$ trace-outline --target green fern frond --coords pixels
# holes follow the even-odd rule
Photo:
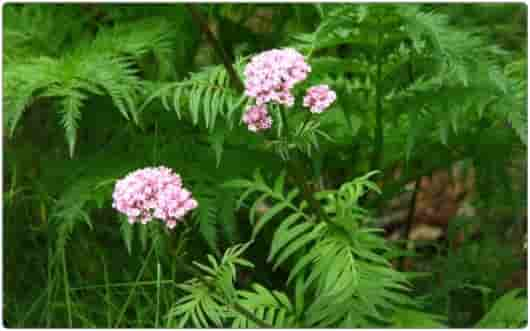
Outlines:
[[[179,299],[171,310],[167,315],[168,319],[178,318],[178,322],[177,327],[182,328],[186,326],[190,319],[195,328],[209,328],[212,324],[218,327],[222,327],[222,321],[225,311],[217,302],[213,297],[214,295],[207,286],[194,279],[186,284],[180,285],[180,288],[188,294]]]
[[[224,320],[231,317],[234,312],[230,309],[231,305],[237,298],[237,291],[234,286],[237,273],[236,267],[241,266],[253,268],[253,264],[241,257],[250,244],[236,245],[227,249],[219,261],[215,259],[211,254],[207,256],[209,264],[207,265],[196,262],[193,264],[206,275],[200,278],[193,278],[178,286],[187,294],[177,301],[166,316],[171,321],[177,319],[179,327],[184,327],[190,319],[194,327],[210,327],[212,324],[221,327]]]
[[[40,57],[23,64],[6,66],[3,75],[5,83],[3,88],[4,92],[3,109],[5,123],[9,136],[13,136],[15,130],[24,112],[33,102],[37,98],[47,89],[59,83],[58,77],[60,70],[60,64],[57,60],[46,57]]]
[[[404,293],[409,290],[406,276],[393,269],[381,253],[389,250],[384,239],[376,235],[377,230],[359,227],[359,221],[367,217],[366,212],[358,206],[359,199],[370,190],[381,192],[369,179],[375,172],[369,173],[348,183],[343,184],[338,190],[319,192],[316,197],[324,202],[324,209],[331,219],[329,221],[316,223],[314,218],[305,214],[303,206],[294,206],[292,200],[287,199],[281,192],[285,192],[283,177],[278,178],[272,190],[258,171],[254,177],[254,182],[246,181],[234,181],[231,186],[250,189],[261,193],[255,204],[262,199],[272,198],[278,202],[272,205],[267,213],[253,223],[255,236],[266,224],[271,224],[270,219],[279,217],[280,211],[290,213],[277,227],[273,235],[268,262],[274,262],[273,270],[282,265],[292,265],[287,282],[288,284],[306,274],[303,280],[304,293],[313,289],[315,298],[305,311],[302,325],[308,326],[329,327],[339,325],[348,321],[348,327],[358,327],[370,319],[389,322],[384,312],[395,309],[400,306],[411,306],[414,302]]]
[[[248,291],[242,290],[237,292],[239,297],[238,302],[244,307],[256,315],[256,317],[266,322],[275,328],[293,328],[297,327],[296,317],[293,306],[288,297],[284,293],[277,291],[271,291],[256,283],[252,285],[252,291]],[[259,326],[242,314],[236,314],[231,327],[234,328],[255,328]]]
[[[95,53],[112,54],[119,56],[130,56],[137,61],[150,52],[155,52],[160,54],[167,53],[171,53],[174,41],[172,40],[173,34],[170,22],[160,17],[150,18],[135,21],[132,23],[122,23],[101,31],[91,43],[90,47]]]
[[[25,110],[38,98],[58,99],[62,123],[65,128],[70,153],[72,157],[76,141],[76,134],[81,114],[83,102],[91,95],[109,95],[114,104],[126,119],[132,118],[135,122],[139,122],[136,109],[137,95],[141,86],[138,71],[135,67],[137,61],[150,52],[167,53],[171,50],[170,34],[171,30],[167,22],[148,20],[101,30],[90,43],[86,43],[57,59],[42,57],[11,62],[7,66],[3,77],[10,82],[4,86],[4,106],[8,131],[12,136]]]
[[[62,106],[61,113],[61,121],[65,130],[66,135],[66,139],[68,143],[70,156],[73,156],[75,144],[76,144],[78,123],[81,117],[81,112],[80,110],[83,104],[84,99],[86,99],[86,96],[74,90],[67,96],[61,101]]]
[[[527,61],[527,59],[511,62],[506,68],[506,75],[510,78],[507,83],[506,100],[508,102],[499,102],[501,110],[500,111],[507,119],[510,124],[520,138],[523,144],[527,145],[528,138],[527,91],[527,87],[528,85],[526,77],[527,71]]]
[[[83,29],[83,25],[88,17],[81,6],[75,5],[63,6],[59,4],[35,4],[20,6],[13,4],[4,7],[4,41],[7,46],[3,56],[7,63],[11,62],[24,61],[32,57],[36,58],[40,56],[55,56],[67,45],[69,40],[76,40],[81,36]],[[72,17],[78,18],[73,21]]]
[[[410,305],[414,302],[403,292],[407,290],[407,281],[405,276],[392,269],[381,255],[374,253],[385,246],[370,247],[364,244],[361,237],[365,237],[369,240],[372,235],[366,234],[349,239],[343,237],[341,232],[331,231],[311,249],[321,253],[315,254],[309,275],[306,281],[305,287],[316,286],[316,300],[308,307],[306,324],[324,327],[332,326],[341,321],[347,320],[350,314],[354,314],[365,319],[373,318],[382,321],[388,320],[382,312],[395,309],[401,305]],[[358,327],[363,324],[354,324],[347,327]]]
[[[218,245],[217,247],[218,239],[218,220],[217,222],[218,211],[217,206],[214,199],[208,199],[199,199],[199,207],[197,213],[197,219],[199,226],[199,231],[202,236],[205,240],[208,245],[214,252],[218,253]]]
[[[192,74],[188,79],[181,82],[164,83],[149,87],[152,91],[146,99],[140,108],[142,110],[155,99],[160,99],[164,108],[169,111],[175,111],[180,119],[183,115],[180,110],[184,107],[189,109],[188,115],[193,125],[198,125],[200,119],[203,119],[205,127],[211,131],[214,129],[218,117],[223,117],[227,122],[229,128],[233,127],[234,124],[239,122],[239,118],[234,118],[234,112],[241,109],[251,101],[240,93],[231,88],[229,78],[223,66],[212,66],[204,69],[200,72]],[[241,62],[235,65],[241,67]]]

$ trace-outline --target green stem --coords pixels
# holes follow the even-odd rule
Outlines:
[[[47,309],[46,320],[46,328],[50,328],[51,324],[51,319],[53,312],[52,308],[51,310],[52,304],[52,298],[54,287],[55,282],[52,279],[52,268],[51,264],[53,257],[52,251],[50,247],[48,249],[48,254],[47,277],[47,306],[46,311]]]
[[[160,285],[167,284],[172,284],[176,283],[172,280],[161,280],[159,281],[143,281],[133,282],[113,283],[93,285],[92,285],[81,287],[71,288],[70,291],[92,290],[96,289],[105,288],[124,287],[141,286],[148,286],[160,284]]]
[[[287,137],[288,139],[289,132],[289,128],[286,113],[284,112],[286,112],[285,108],[281,107],[280,110],[280,114],[282,119],[283,129],[285,133],[284,135],[286,139]]]
[[[375,144],[374,148],[374,152],[371,165],[371,170],[378,170],[381,168],[381,164],[383,157],[383,145],[384,143],[382,107],[381,82],[381,72],[382,68],[381,57],[381,31],[379,31],[377,38],[376,61],[377,70],[376,75],[375,98],[376,106],[375,112],[376,120],[376,125],[374,134]]]
[[[295,159],[290,164],[292,171],[297,186],[302,189],[302,193],[304,200],[306,200],[313,212],[318,215],[319,219],[327,223],[331,226],[335,226],[328,215],[324,210],[319,200],[315,199],[311,190],[306,183],[308,181],[304,179],[304,174],[307,174],[303,166],[305,164],[311,164],[309,159],[304,160],[304,154],[299,152],[300,157],[299,160]]]
[[[153,245],[150,250],[137,276],[135,283],[130,292],[125,304],[120,312],[120,313],[114,326],[114,328],[117,328],[120,324],[123,317],[129,305],[130,301],[135,293],[137,285],[137,284],[143,275],[149,260],[154,250],[155,246]]]
[[[161,267],[160,263],[157,263],[157,282],[156,300],[156,304],[155,323],[155,328],[158,328],[159,326],[159,320],[160,302],[160,290],[161,286],[160,282],[161,274]]]
[[[46,298],[47,294],[47,290],[46,288],[38,298],[34,300],[27,312],[24,315],[24,316],[21,320],[17,325],[16,328],[24,328],[25,321],[32,315],[40,303]]]
[[[66,258],[64,250],[62,253],[63,279],[64,283],[65,296],[67,309],[67,314],[68,318],[69,328],[72,328],[73,321],[72,318],[72,311],[70,293],[69,287],[68,276],[66,265]]]
[[[108,273],[104,256],[102,256],[102,260],[104,275],[105,285],[104,283],[105,289],[105,299],[107,307],[107,326],[108,328],[112,328],[112,324],[111,305],[111,299],[110,294],[111,296],[109,285],[109,280]]]
[[[153,165],[156,166],[158,165],[159,159],[159,153],[158,149],[159,141],[158,143],[159,138],[158,133],[158,121],[155,121],[154,126],[155,124],[154,130],[155,132],[154,133],[153,160]]]
[[[133,292],[137,286],[148,285],[157,285],[157,302],[159,302],[160,290],[160,285],[165,284],[177,285],[174,280],[160,280],[160,266],[158,263],[157,274],[157,281],[139,281],[143,273],[148,260],[153,250],[153,246],[141,269],[135,282],[113,283],[81,287],[75,288],[71,288],[70,291],[86,290],[102,288],[103,287],[133,287],[126,304],[123,309],[118,322],[122,320],[121,319],[130,299],[134,293]],[[177,258],[177,264],[180,269],[195,277],[210,289],[212,292],[217,290],[215,286],[203,277],[201,272],[192,267],[188,266],[181,258]],[[254,322],[262,328],[272,328],[272,326],[258,318],[245,308],[238,303],[234,303],[232,306],[235,310]],[[115,326],[116,328],[119,323],[116,323]]]
[[[302,125],[301,130],[302,132],[305,129],[311,118],[311,112],[307,111],[305,117],[304,121]]]

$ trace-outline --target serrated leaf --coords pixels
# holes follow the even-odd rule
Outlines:
[[[288,202],[283,202],[277,204],[271,208],[260,218],[256,224],[252,233],[252,238],[254,239],[262,228],[275,216],[290,205],[289,204]]]
[[[273,266],[273,270],[277,268],[281,264],[300,249],[309,243],[317,238],[316,233],[312,231],[308,234],[304,234],[302,238],[298,238],[290,243],[285,248],[276,260],[276,262]],[[292,232],[303,231],[301,228],[296,228],[298,229],[292,230]]]
[[[286,175],[286,171],[282,171],[282,173],[277,178],[275,181],[273,190],[275,195],[278,196],[283,196],[283,189]]]
[[[292,226],[296,221],[304,215],[300,213],[296,213],[291,215],[285,220],[282,223],[278,228],[274,234],[272,243],[271,247],[271,251],[267,260],[270,262],[279,251],[282,248],[292,240],[296,238],[297,236],[310,229],[312,225],[307,223],[303,223],[296,225]],[[289,229],[289,231],[285,230]]]

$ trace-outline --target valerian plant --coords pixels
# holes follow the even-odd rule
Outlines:
[[[6,325],[16,327],[171,327],[296,328],[329,327],[520,327],[526,323],[526,303],[519,289],[508,291],[505,278],[521,268],[520,247],[503,245],[517,224],[499,225],[498,217],[519,217],[526,200],[526,188],[518,185],[526,157],[526,51],[495,39],[509,27],[520,35],[518,22],[506,22],[483,29],[489,18],[470,17],[454,8],[462,5],[331,4],[277,5],[245,4],[88,5],[14,4],[4,7],[4,76],[3,105],[5,141],[4,194],[6,278],[4,296]],[[447,242],[430,244],[436,251],[414,250],[410,234],[421,178],[460,163],[475,174],[475,195],[471,202],[480,212],[470,219],[456,218],[447,228]],[[399,198],[409,193],[404,241],[387,241],[382,214]],[[403,267],[404,257],[419,262],[413,271]],[[458,307],[458,298],[476,298],[468,307]],[[509,13],[518,15],[527,9],[514,6]],[[469,235],[464,230],[476,226],[480,229]]]

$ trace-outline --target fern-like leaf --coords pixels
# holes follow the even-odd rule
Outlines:
[[[256,283],[252,285],[252,291],[238,291],[239,298],[238,301],[241,305],[256,315],[256,317],[264,321],[275,328],[292,328],[297,326],[296,321],[296,316],[294,312],[294,308],[289,299],[284,293],[277,291],[271,291],[264,287]],[[232,328],[254,328],[258,327],[255,323],[242,314],[236,314],[232,324]]]

